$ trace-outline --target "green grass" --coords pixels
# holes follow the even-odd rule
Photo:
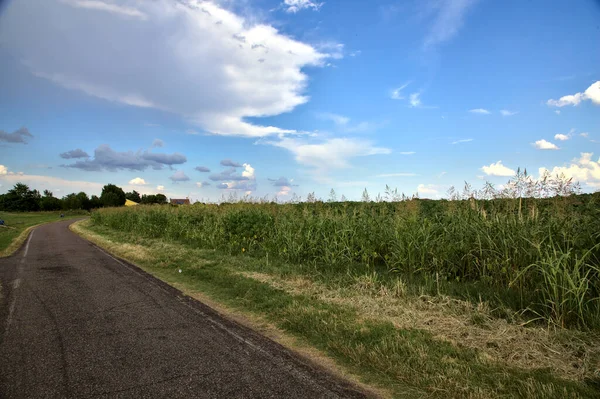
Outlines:
[[[0,220],[4,220],[5,226],[0,228],[0,257],[8,256],[19,248],[26,236],[26,230],[31,227],[40,224],[83,216],[82,212],[64,212],[65,218],[60,218],[61,212],[57,211],[55,212],[30,212],[16,213],[0,212]]]
[[[297,265],[299,269],[310,267],[315,274],[325,276],[324,280],[333,280],[370,271],[377,273],[378,278],[392,283],[397,276],[410,280],[423,281],[436,293],[450,293],[464,299],[479,297],[501,308],[507,307],[532,320],[537,319],[563,328],[600,329],[600,194],[569,197],[451,201],[434,201],[418,200],[376,203],[302,203],[298,204],[244,203],[213,205],[198,204],[188,207],[137,206],[133,209],[117,208],[99,210],[91,214],[94,222],[120,231],[131,232],[147,237],[171,240],[207,249],[217,249],[230,254],[245,254],[260,258],[267,256]]]
[[[113,253],[137,264],[147,271],[189,293],[200,292],[227,307],[264,320],[304,343],[316,348],[335,360],[338,365],[356,375],[365,383],[384,389],[393,397],[435,398],[464,397],[490,398],[535,397],[539,398],[598,397],[599,391],[583,379],[567,379],[550,367],[516,367],[511,362],[490,358],[484,351],[445,339],[424,328],[400,326],[376,310],[371,312],[361,301],[388,300],[379,293],[387,287],[387,281],[371,270],[364,270],[363,274],[324,272],[320,266],[311,262],[300,264],[277,258],[247,256],[245,250],[232,255],[222,251],[202,249],[192,243],[144,236],[141,232],[117,230],[88,221],[73,228]],[[406,297],[405,306],[422,300],[407,293],[411,290],[396,278],[396,284],[388,286],[393,296]],[[308,283],[288,287],[251,277],[253,273],[282,282],[302,278]],[[598,337],[579,334],[566,336],[562,343],[573,342],[588,337],[592,344]],[[472,312],[473,328],[486,324],[489,317]],[[585,376],[592,381],[598,361],[595,357],[591,371]],[[521,343],[527,346],[533,345],[533,341]],[[581,353],[582,357],[590,358],[589,353]],[[395,312],[402,312],[400,308],[393,308]]]

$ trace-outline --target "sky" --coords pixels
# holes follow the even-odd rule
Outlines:
[[[535,178],[546,170],[574,178],[586,193],[600,189],[600,0],[406,0],[402,1],[232,0],[0,0],[0,194],[20,181],[40,191],[48,189],[58,197],[79,191],[97,195],[108,182],[145,194],[162,193],[171,198],[189,197],[195,201],[216,201],[230,195],[290,199],[294,193],[304,198],[311,193],[326,200],[332,188],[337,196],[359,201],[365,187],[373,198],[388,186],[408,195],[443,199],[451,186],[462,187],[466,181],[479,188],[486,180],[500,187],[521,167]]]

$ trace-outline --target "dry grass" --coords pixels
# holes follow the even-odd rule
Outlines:
[[[580,381],[587,377],[600,375],[600,337],[594,340],[587,335],[573,331],[563,331],[537,327],[526,327],[493,317],[486,303],[475,304],[443,296],[432,297],[423,295],[419,297],[405,296],[401,279],[397,285],[397,289],[391,290],[370,279],[368,275],[357,278],[355,284],[350,287],[331,288],[303,277],[291,277],[287,278],[256,272],[242,272],[244,276],[249,277],[290,293],[307,295],[323,301],[353,307],[363,318],[390,321],[397,327],[403,329],[415,328],[430,332],[435,338],[447,341],[459,347],[477,349],[485,361],[501,363],[508,366],[529,369],[549,368],[559,377]]]
[[[39,225],[32,226],[22,231],[16,238],[12,240],[8,247],[1,251],[0,252],[0,258],[7,257],[12,255],[20,248],[27,238],[29,234],[34,228],[38,226]]]

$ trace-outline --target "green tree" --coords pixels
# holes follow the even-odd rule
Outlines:
[[[167,202],[167,198],[166,196],[162,194],[158,194],[154,195],[152,194],[148,195],[144,194],[141,199],[141,203],[144,204],[166,204]]]
[[[62,209],[62,201],[59,199],[54,197],[52,192],[48,190],[44,190],[44,195],[40,198],[39,203],[40,210],[45,211],[51,211],[58,210]]]
[[[92,195],[90,199],[90,209],[95,209],[100,208],[102,207],[102,203],[99,197],[95,195]]]
[[[41,198],[39,191],[35,190],[31,190],[28,186],[22,183],[18,183],[3,196],[2,204],[1,205],[3,210],[10,211],[35,211],[39,210],[39,202]]]
[[[81,192],[76,195],[78,200],[80,203],[80,209],[84,209],[89,211],[91,208],[91,202],[89,198],[85,192]]]
[[[111,207],[122,206],[125,204],[126,198],[125,192],[119,187],[113,184],[108,184],[103,187],[100,199],[101,202],[104,207]]]
[[[134,202],[139,203],[141,202],[141,198],[139,193],[137,191],[133,190],[132,192],[128,192],[125,194],[127,199]]]
[[[62,202],[62,208],[65,210],[75,210],[82,209],[82,205],[81,198],[76,194],[74,192],[63,197]]]

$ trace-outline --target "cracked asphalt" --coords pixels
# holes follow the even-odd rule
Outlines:
[[[39,226],[30,234],[29,239],[15,255],[0,260],[0,398],[68,398],[91,397],[202,398],[362,398],[365,393],[253,331],[223,317],[207,306],[190,298],[132,265],[114,258],[70,231],[68,227],[72,220]]]

